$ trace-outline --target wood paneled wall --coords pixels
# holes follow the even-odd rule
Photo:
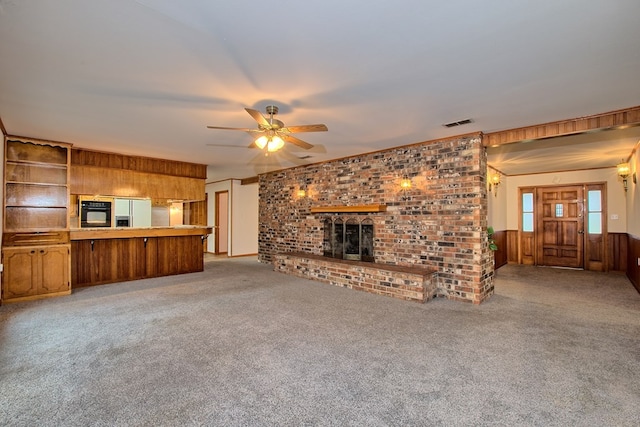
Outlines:
[[[503,265],[507,264],[508,254],[507,231],[494,231],[493,238],[498,248],[494,253],[494,268],[498,268]]]
[[[180,200],[203,200],[205,192],[205,179],[180,177],[119,169],[110,169],[97,167],[77,166],[72,165],[70,176],[70,190],[71,194],[88,195],[105,195],[127,197],[145,197],[155,199]]]
[[[518,250],[518,230],[506,230],[507,235],[506,242],[507,262],[510,263],[519,263]]]
[[[626,270],[627,276],[640,294],[640,267],[638,264],[638,259],[640,259],[640,239],[633,236],[628,236],[627,241],[627,245],[628,249],[627,254],[627,268]]]
[[[608,233],[607,240],[607,271],[617,271],[626,272],[632,282],[635,278],[634,286],[638,287],[637,283],[640,281],[640,268],[637,264],[637,260],[640,255],[640,239],[636,239],[624,233]],[[494,233],[494,238],[499,248],[495,254],[496,264],[496,268],[507,263],[519,263],[519,245],[518,230],[507,230]],[[530,264],[524,258],[522,264]],[[633,244],[637,245],[634,252]],[[506,263],[502,260],[506,257]],[[525,251],[526,247],[521,250]]]
[[[71,154],[71,164],[78,166],[92,166],[111,169],[123,169],[156,174],[194,178],[206,179],[206,165],[169,160],[137,156],[133,156],[82,149],[73,148]]]
[[[202,252],[203,242],[200,236],[184,236],[112,239],[78,240],[71,243],[71,279],[73,287],[110,283],[154,277],[202,271],[204,264]]]
[[[202,165],[189,163],[135,156],[130,156],[79,149],[72,149],[70,177],[70,194],[103,195],[130,197],[148,197],[154,199],[196,201],[205,199],[206,165]]]
[[[626,233],[608,233],[607,244],[607,271],[627,271],[628,249],[628,238]]]
[[[193,202],[185,203],[183,211],[183,223],[186,224],[196,225],[200,225],[207,226],[207,204],[206,193],[205,195],[205,200]]]

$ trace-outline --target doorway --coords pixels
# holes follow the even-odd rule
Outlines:
[[[605,183],[584,184],[520,188],[519,263],[547,266],[586,269],[594,271],[605,271],[606,237],[606,210]]]
[[[228,253],[228,231],[229,227],[228,222],[228,191],[215,192],[215,218],[214,222],[215,228],[215,237],[214,254],[224,254]]]

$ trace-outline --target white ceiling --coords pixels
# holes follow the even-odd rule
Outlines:
[[[309,155],[308,163],[469,132],[488,132],[607,112],[640,104],[639,0],[542,0],[534,1],[492,0],[411,0],[235,1],[189,0],[0,0],[0,118],[9,134],[70,142],[79,147],[209,164],[209,180],[254,176],[276,160],[284,167],[303,162],[296,157]],[[205,126],[256,127],[244,107],[262,110],[271,103],[280,107],[279,119],[289,125],[325,123],[330,131],[296,135],[317,146],[309,152],[295,151],[294,163],[284,156],[261,157],[257,151],[246,148],[252,140],[246,133],[209,129]],[[624,143],[605,139],[615,134],[604,132],[594,134],[578,149],[584,167],[589,167],[586,151],[609,167],[630,154],[640,135],[627,135]],[[522,153],[523,144],[489,152],[489,163],[508,174],[538,171],[528,158],[547,159],[557,143],[550,139],[534,152]],[[449,129],[441,124],[470,117],[472,124]],[[557,166],[567,170],[566,162]]]

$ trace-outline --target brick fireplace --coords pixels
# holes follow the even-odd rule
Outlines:
[[[486,236],[486,162],[481,134],[430,141],[342,159],[268,173],[259,177],[259,261],[273,264],[276,270],[338,285],[401,298],[426,301],[435,296],[475,303],[481,303],[493,293],[493,263]],[[362,225],[366,225],[365,239],[371,237],[373,245],[359,245],[357,255],[345,250],[346,236],[353,236],[357,227],[359,240],[363,239]],[[401,190],[400,182],[404,176],[412,180],[411,190]],[[347,269],[338,276],[327,279],[330,269]],[[335,241],[342,239],[342,245],[327,245],[327,234]],[[305,197],[297,197],[299,189],[305,189]],[[411,269],[419,276],[406,278]],[[376,276],[376,281],[367,284],[365,279]],[[343,256],[333,258],[337,250]],[[394,288],[403,291],[395,295]]]
[[[359,216],[349,216],[333,215],[323,219],[323,255],[330,258],[360,261],[371,262],[375,262],[374,253],[374,224],[371,218]]]

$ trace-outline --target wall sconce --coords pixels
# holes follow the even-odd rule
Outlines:
[[[302,199],[308,196],[308,193],[306,183],[303,181],[302,181],[295,192],[295,196],[296,195],[298,199]]]
[[[412,182],[410,178],[406,175],[404,175],[401,180],[400,183],[401,191],[403,196],[402,197],[403,201],[408,199],[407,193],[412,187]]]
[[[500,174],[496,172],[489,177],[489,191],[491,192],[493,188],[494,196],[497,197],[497,188],[501,183],[501,178]]]
[[[617,175],[621,177],[623,181],[624,191],[627,192],[628,187],[627,180],[627,176],[628,178],[630,172],[630,168],[629,163],[623,161],[623,162],[617,165]]]

